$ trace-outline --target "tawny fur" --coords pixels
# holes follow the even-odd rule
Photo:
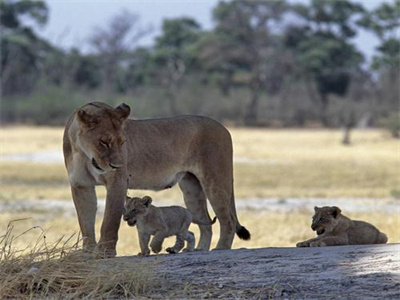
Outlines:
[[[136,197],[134,198],[127,197],[125,202],[123,218],[129,226],[137,226],[139,240],[141,251],[138,255],[142,256],[146,256],[150,254],[150,250],[148,246],[151,236],[154,236],[150,244],[151,250],[155,253],[160,253],[164,239],[171,236],[176,236],[176,242],[174,246],[166,249],[166,251],[172,254],[177,253],[183,249],[185,240],[188,246],[183,251],[194,251],[195,241],[194,234],[188,230],[191,223],[206,225],[211,225],[215,223],[216,219],[209,223],[204,223],[194,219],[191,213],[186,209],[179,206],[157,207],[151,204],[153,200],[148,196],[141,198]]]
[[[296,247],[313,247],[330,246],[349,245],[372,244],[382,244],[386,243],[388,239],[387,236],[371,224],[363,221],[354,221],[341,214],[341,210],[337,207],[333,206],[334,207],[314,207],[315,212],[311,227],[317,233],[317,237],[306,241],[297,243]]]
[[[69,180],[83,238],[84,249],[96,249],[104,256],[116,256],[115,252],[122,212],[123,203],[128,188],[133,189],[164,190],[178,183],[182,191],[186,206],[197,219],[207,223],[211,221],[207,208],[208,199],[220,223],[220,236],[216,249],[230,249],[236,232],[241,239],[250,239],[250,233],[239,223],[236,212],[234,198],[233,181],[232,144],[230,133],[221,124],[209,118],[196,116],[181,116],[161,119],[135,120],[127,119],[131,110],[126,103],[114,108],[103,103],[95,102],[83,106],[72,115],[65,128],[63,140],[63,152]],[[104,185],[107,191],[106,204],[99,242],[97,246],[95,235],[95,221],[97,201],[95,185]],[[212,236],[211,225],[200,225],[200,238],[197,250],[209,250]]]

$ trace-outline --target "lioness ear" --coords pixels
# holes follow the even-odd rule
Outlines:
[[[152,198],[148,196],[146,196],[141,199],[142,204],[146,206],[147,207],[149,207],[152,202]]]
[[[127,104],[123,103],[122,104],[115,108],[115,110],[117,113],[121,121],[123,121],[129,117],[130,112],[130,108]]]
[[[86,126],[91,127],[98,124],[98,118],[92,115],[88,114],[85,110],[81,109],[80,108],[77,112],[77,118],[79,122]]]
[[[331,208],[331,215],[335,218],[337,218],[338,215],[340,215],[341,211],[338,207],[334,206]]]

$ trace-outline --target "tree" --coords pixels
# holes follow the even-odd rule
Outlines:
[[[330,95],[345,96],[350,85],[352,74],[359,68],[363,59],[362,55],[349,40],[356,35],[356,28],[355,17],[365,11],[361,5],[352,3],[346,0],[312,0],[310,6],[299,4],[293,6],[293,11],[300,19],[300,24],[289,28],[286,34],[286,45],[293,49],[299,66],[299,76],[305,76],[307,82],[309,87],[310,95],[319,103],[320,109],[320,120],[323,125],[328,126],[329,122],[328,114],[329,98]],[[311,88],[315,86],[314,90]]]
[[[5,0],[0,0],[0,7],[1,50],[1,91],[3,95],[9,95],[28,92],[31,90],[39,78],[38,73],[44,53],[51,49],[50,45],[38,37],[30,26],[25,25],[25,20],[30,20],[37,25],[42,26],[46,23],[48,15],[48,10],[46,4],[42,1],[29,1],[25,0],[21,1]]]
[[[377,48],[377,53],[375,54],[371,65],[372,71],[377,72],[379,76],[380,86],[378,93],[378,99],[380,107],[386,112],[398,107],[399,103],[400,91],[399,85],[400,79],[400,0],[394,0],[390,3],[383,3],[372,11],[366,12],[364,16],[359,22],[360,25],[373,33],[379,39],[380,44]]]
[[[139,26],[139,16],[135,14],[125,10],[112,18],[106,28],[97,28],[90,38],[90,43],[94,49],[96,54],[100,56],[102,63],[102,85],[106,94],[112,94],[116,89],[116,84],[119,70],[122,66],[123,62],[139,41],[143,37],[150,32],[150,28],[143,28]]]
[[[176,101],[176,95],[186,76],[194,72],[195,68],[199,66],[196,63],[196,54],[194,51],[194,45],[202,34],[200,25],[194,20],[190,18],[182,17],[184,18],[170,19],[164,20],[161,34],[156,40],[156,44],[150,58],[151,62],[149,68],[149,77],[151,82],[160,86],[166,91],[165,95],[169,103],[170,111],[171,115],[176,115],[180,113]]]
[[[226,94],[234,87],[244,87],[250,91],[250,97],[246,104],[244,115],[244,124],[249,125],[257,124],[258,105],[261,93],[266,89],[270,92],[280,88],[282,64],[284,60],[284,53],[279,35],[279,25],[286,8],[285,1],[237,1],[220,2],[213,12],[213,16],[217,26],[214,31],[203,38],[201,49],[201,57],[205,66]]]

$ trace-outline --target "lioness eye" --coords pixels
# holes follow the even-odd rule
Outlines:
[[[136,209],[132,209],[131,212],[134,213],[138,210]]]
[[[109,148],[109,144],[106,142],[102,140],[100,142],[101,145],[107,148]]]

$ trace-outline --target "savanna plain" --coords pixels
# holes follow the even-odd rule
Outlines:
[[[234,147],[235,196],[242,205],[238,212],[239,220],[252,234],[251,242],[236,239],[232,248],[293,247],[299,241],[313,237],[310,224],[313,211],[306,208],[307,201],[321,199],[333,206],[339,203],[354,203],[353,209],[346,211],[343,207],[343,213],[350,218],[364,220],[373,224],[387,234],[391,243],[400,243],[400,217],[399,213],[400,199],[400,143],[383,130],[355,130],[352,134],[352,144],[344,147],[340,142],[342,134],[341,130],[303,129],[293,129],[283,130],[230,128]],[[16,259],[28,254],[30,261],[59,257],[66,248],[71,249],[79,245],[79,228],[72,201],[61,153],[63,129],[46,127],[2,127],[0,131],[0,213],[0,254],[2,269],[15,267]],[[122,222],[117,249],[118,255],[134,255],[139,252],[137,231]],[[151,195],[156,206],[175,204],[184,206],[178,186],[162,192],[129,191],[130,196]],[[148,287],[144,278],[132,280],[137,285],[123,288],[121,294],[125,296],[143,294]],[[281,210],[271,210],[268,206],[269,201],[285,204],[288,199],[297,199],[298,207]],[[0,280],[0,295],[7,295],[8,290],[19,275],[16,277]],[[218,221],[213,228],[213,246],[217,242],[219,235]],[[97,190],[100,206],[104,202],[105,190],[101,186]],[[377,209],[363,210],[363,201],[376,204]],[[102,215],[99,211],[96,226],[99,233]],[[119,279],[106,274],[104,278],[111,283]],[[76,287],[74,296],[97,296],[86,293],[80,294]],[[265,204],[255,209],[250,205],[259,201]],[[197,226],[193,225],[190,229],[199,237]],[[388,204],[398,209],[378,209]],[[174,241],[170,239],[165,241],[164,247],[170,246]],[[107,290],[98,292],[104,296],[112,290],[112,286]],[[74,266],[85,271],[83,264]],[[78,285],[79,278],[75,278],[74,284]],[[32,283],[31,289],[39,287]],[[214,215],[210,207],[210,216]],[[63,293],[55,291],[57,296]]]

